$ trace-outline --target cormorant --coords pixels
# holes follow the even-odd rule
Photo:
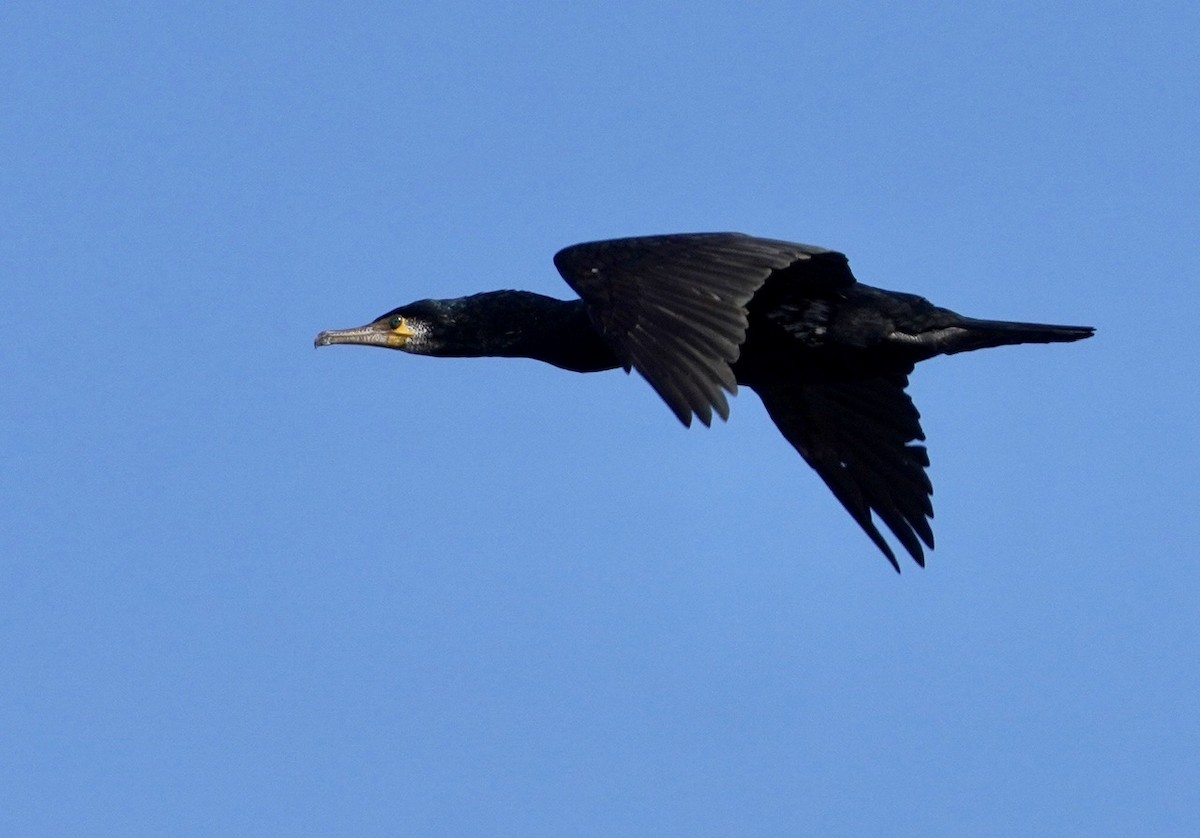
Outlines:
[[[639,237],[579,244],[563,249],[553,258],[558,271],[581,299],[565,301],[530,292],[503,290],[444,300],[422,300],[394,309],[361,328],[320,332],[314,345],[359,344],[443,357],[529,357],[575,372],[636,368],[686,427],[694,416],[708,426],[714,413],[728,419],[726,392],[734,395],[739,384],[757,391],[775,424],[898,571],[896,556],[873,522],[872,513],[884,523],[919,565],[925,565],[922,544],[933,548],[931,483],[925,471],[929,463],[918,413],[905,390],[915,363],[932,357],[1007,344],[1069,342],[1092,336],[1094,328],[972,319],[935,306],[921,297],[858,284],[842,252],[727,232]]]

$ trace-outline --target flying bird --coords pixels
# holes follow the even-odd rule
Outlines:
[[[933,549],[931,483],[926,472],[929,462],[918,412],[905,390],[915,363],[932,357],[1009,344],[1071,342],[1092,336],[1094,328],[973,319],[933,305],[922,297],[858,284],[843,253],[813,246],[730,233],[698,233],[626,238],[573,245],[557,252],[553,263],[579,299],[561,300],[526,291],[498,290],[454,299],[422,300],[397,308],[356,329],[321,331],[314,345],[358,344],[442,357],[526,357],[576,372],[637,369],[686,427],[696,418],[708,426],[714,414],[728,419],[728,398],[741,384],[755,391],[781,433],[808,463],[898,572],[899,562],[871,516],[882,522],[921,567],[925,562],[923,546]]]

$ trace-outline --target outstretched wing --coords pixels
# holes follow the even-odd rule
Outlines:
[[[801,371],[785,382],[755,387],[777,427],[822,479],[859,525],[899,571],[899,563],[872,520],[873,512],[892,532],[919,565],[925,566],[921,541],[931,549],[935,542],[928,518],[933,518],[932,485],[925,470],[929,462],[918,412],[905,390],[912,365],[885,371],[874,371],[846,377],[814,377]]]
[[[686,427],[694,415],[709,426],[713,411],[726,420],[729,410],[724,391],[736,393],[736,381],[730,365],[738,358],[747,327],[746,305],[771,273],[821,254],[838,255],[821,248],[730,233],[708,233],[628,238],[575,245],[559,252],[553,260],[561,275],[586,303],[592,322],[626,368],[637,368]],[[846,267],[845,283],[854,281]]]

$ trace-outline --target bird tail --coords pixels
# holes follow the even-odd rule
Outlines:
[[[1071,342],[1091,337],[1096,330],[1092,327],[1043,324],[990,320],[963,317],[956,325],[962,331],[955,334],[944,351],[948,354],[1006,345],[1036,343]]]

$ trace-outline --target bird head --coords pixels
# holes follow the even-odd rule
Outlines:
[[[425,344],[432,331],[436,313],[434,301],[422,300],[390,311],[364,326],[348,329],[323,331],[315,338],[314,345],[320,347],[335,344],[352,344],[396,349],[419,354],[425,351]]]

